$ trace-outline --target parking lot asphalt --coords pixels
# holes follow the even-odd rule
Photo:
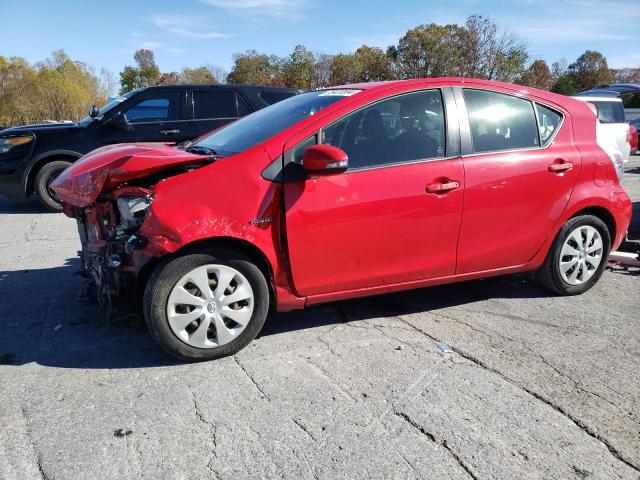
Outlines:
[[[522,276],[477,281],[319,306],[304,311],[270,315],[262,335],[236,356],[208,363],[185,364],[172,360],[153,344],[145,328],[130,317],[102,324],[96,307],[76,298],[82,282],[76,277],[78,241],[74,222],[59,214],[44,213],[34,200],[15,203],[0,199],[0,477],[4,479],[176,479],[305,478],[600,479],[640,479],[640,274],[620,268],[607,271],[598,285],[580,297],[553,297]],[[640,197],[640,156],[628,164],[625,185],[638,208]],[[445,341],[454,351],[443,354],[436,343]]]

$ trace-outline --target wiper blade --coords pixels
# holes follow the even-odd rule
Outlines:
[[[193,145],[195,146],[189,146],[183,149],[186,151],[190,153],[205,155],[219,156],[218,155],[218,153],[214,150],[208,147]]]

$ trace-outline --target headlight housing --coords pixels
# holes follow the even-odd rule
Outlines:
[[[119,227],[125,231],[137,228],[141,225],[145,218],[152,199],[150,195],[143,196],[123,195],[117,198],[116,202],[120,215],[120,222]]]
[[[5,137],[0,139],[0,154],[4,154],[14,149],[16,149],[22,146],[25,147],[33,141],[33,136],[29,135],[21,135],[23,136]]]

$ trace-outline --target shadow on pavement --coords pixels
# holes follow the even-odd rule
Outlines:
[[[83,279],[73,275],[80,267],[78,258],[66,260],[64,266],[42,269],[11,271],[0,271],[0,337],[0,364],[11,365],[22,365],[34,362],[41,365],[64,368],[104,369],[164,366],[181,363],[170,357],[154,344],[147,331],[143,321],[136,321],[130,317],[120,320],[112,320],[107,324],[102,321],[99,306],[78,298],[78,293],[83,284]]]
[[[165,353],[153,342],[142,320],[132,321],[131,317],[106,323],[101,320],[99,306],[80,299],[77,294],[82,285],[82,279],[73,275],[79,268],[79,261],[75,258],[66,261],[64,266],[44,269],[13,271],[0,271],[0,309],[4,312],[0,319],[0,364],[17,366],[34,362],[41,365],[62,368],[101,369],[153,367],[176,365],[181,363]],[[382,315],[398,315],[475,302],[494,297],[509,298],[528,298],[546,296],[545,292],[532,286],[521,276],[475,281],[333,303],[300,311],[271,314],[261,334],[263,337],[343,322],[362,320]]]
[[[20,200],[13,200],[0,195],[0,214],[36,214],[49,213],[53,214],[55,213],[48,210],[40,204],[36,197],[32,196],[26,199]]]
[[[337,323],[366,320],[382,316],[396,316],[417,313],[486,300],[492,298],[537,298],[551,296],[547,292],[531,284],[528,280],[528,275],[514,275],[439,286],[337,302],[321,306],[311,307],[306,311],[290,312],[271,315],[261,333],[261,336],[275,335],[292,331],[330,325]],[[337,315],[316,315],[312,313],[314,309],[327,308],[329,306],[337,311]],[[307,311],[310,315],[304,315]]]

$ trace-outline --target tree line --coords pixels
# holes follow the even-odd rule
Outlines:
[[[413,78],[459,76],[511,82],[568,95],[611,82],[640,82],[640,68],[613,70],[609,68],[606,59],[599,51],[587,50],[572,63],[560,59],[550,66],[542,59],[531,58],[526,41],[516,33],[502,28],[492,19],[479,15],[471,15],[463,25],[429,23],[410,29],[394,44],[385,50],[364,44],[352,53],[328,54],[312,52],[303,45],[296,46],[290,55],[282,57],[253,50],[234,54],[231,72],[210,64],[162,73],[157,64],[152,50],[138,49],[134,55],[134,65],[127,65],[119,74],[120,94],[145,86],[186,83],[198,84],[239,83],[290,87],[306,90],[351,83]],[[102,105],[117,86],[117,80],[107,71],[96,72],[86,64],[71,60],[62,50],[54,52],[51,58],[31,66],[25,59],[0,57],[0,125],[8,126],[54,119],[77,120],[85,116],[92,104]]]
[[[18,57],[7,58],[0,55],[0,125],[5,127],[61,119],[77,120],[87,115],[92,104],[105,104],[108,97],[117,86],[116,78],[105,69],[97,72],[90,66],[81,62],[71,60],[63,50],[52,52],[52,57],[33,65],[29,64],[26,59]]]

